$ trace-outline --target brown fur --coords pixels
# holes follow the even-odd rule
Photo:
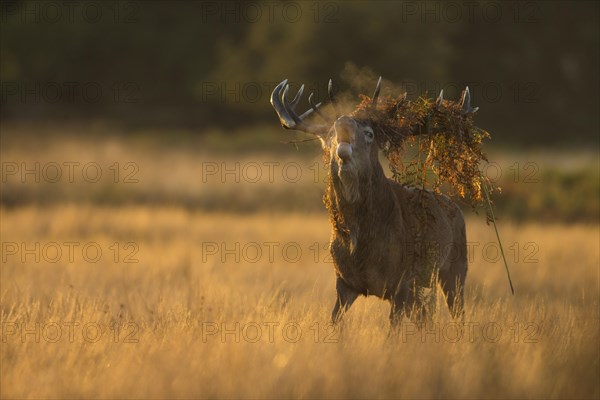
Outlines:
[[[396,324],[404,311],[407,315],[419,305],[418,289],[428,285],[423,279],[423,271],[429,271],[437,274],[451,312],[456,316],[461,315],[463,304],[462,289],[465,281],[467,269],[465,224],[461,210],[448,197],[404,186],[386,177],[378,158],[377,132],[372,133],[372,129],[368,123],[345,116],[337,120],[328,137],[322,141],[329,163],[329,181],[326,189],[325,200],[333,228],[330,249],[334,262],[337,278],[336,288],[338,297],[331,318],[335,323],[359,295],[374,295],[392,302],[391,322]],[[351,157],[342,153],[344,160],[336,152],[341,141],[352,145]]]

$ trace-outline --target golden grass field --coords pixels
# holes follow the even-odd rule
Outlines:
[[[497,256],[493,228],[485,224],[485,217],[466,214],[471,258],[466,289],[466,315],[463,323],[453,322],[439,297],[436,314],[420,329],[407,320],[399,332],[389,336],[389,304],[374,298],[359,298],[338,328],[327,324],[334,299],[334,272],[326,253],[329,231],[326,215],[319,210],[320,184],[269,183],[220,185],[216,182],[202,182],[192,150],[178,148],[152,153],[110,138],[94,143],[78,141],[24,145],[3,138],[2,160],[54,162],[95,160],[106,169],[114,162],[136,161],[140,179],[130,190],[123,182],[21,183],[11,177],[3,182],[3,196],[18,194],[37,201],[0,206],[2,252],[1,283],[1,398],[551,398],[596,398],[600,397],[599,310],[599,222],[575,223],[500,220],[499,224],[517,294],[511,297],[502,262]],[[185,197],[264,204],[262,209],[219,211],[176,202]],[[289,202],[273,208],[271,194]],[[305,201],[316,202],[315,211],[301,209]],[[161,201],[139,201],[154,194]],[[126,201],[133,192],[138,200]]]

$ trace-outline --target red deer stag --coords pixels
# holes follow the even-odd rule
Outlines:
[[[374,295],[391,302],[390,320],[393,326],[398,323],[403,313],[409,317],[413,311],[420,308],[419,291],[426,286],[417,278],[424,268],[421,247],[434,247],[453,250],[437,254],[434,268],[452,314],[455,318],[463,313],[463,289],[467,272],[467,259],[465,225],[461,210],[448,197],[402,185],[386,177],[379,160],[378,132],[372,128],[375,124],[366,116],[343,115],[332,123],[316,124],[310,122],[315,115],[326,121],[319,108],[323,103],[315,104],[312,93],[309,97],[310,109],[301,115],[294,112],[303,92],[303,85],[291,102],[288,97],[289,86],[285,79],[272,91],[271,102],[284,128],[306,132],[319,138],[327,156],[329,177],[325,197],[332,227],[330,250],[335,265],[337,298],[331,317],[334,323],[338,321],[359,295]],[[465,113],[473,112],[467,87],[462,106]],[[372,101],[372,107],[376,106],[381,82],[380,77]],[[337,107],[330,80],[328,89],[330,103]],[[422,212],[426,210],[428,223],[424,226],[419,225]]]

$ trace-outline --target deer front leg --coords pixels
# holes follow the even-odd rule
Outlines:
[[[390,321],[392,329],[396,329],[402,320],[403,315],[410,319],[415,318],[417,322],[422,322],[425,318],[425,311],[419,302],[417,292],[415,287],[407,282],[403,282],[399,287],[395,295],[391,299]]]
[[[333,324],[337,323],[357,298],[359,294],[356,290],[347,285],[342,279],[342,278],[338,276],[336,281],[336,285],[337,299],[333,309],[331,319]]]

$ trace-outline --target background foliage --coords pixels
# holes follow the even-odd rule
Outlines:
[[[481,106],[478,123],[502,142],[525,144],[566,144],[597,143],[598,119],[598,89],[599,5],[595,2],[485,2],[465,4],[437,2],[309,2],[271,3],[128,1],[101,4],[102,17],[92,23],[81,15],[88,2],[78,2],[71,20],[63,8],[57,22],[44,16],[43,2],[3,1],[0,74],[3,85],[1,119],[88,119],[107,118],[138,126],[190,127],[202,134],[207,126],[238,128],[273,122],[273,113],[267,102],[272,87],[284,78],[307,83],[322,99],[327,81],[332,76],[341,87],[371,91],[375,81],[357,80],[357,71],[371,70],[373,78],[380,74],[415,98],[426,91],[436,92],[446,87],[446,96],[457,98],[464,85],[470,84],[476,106]],[[98,102],[72,101],[64,93],[56,102],[24,100],[10,92],[10,84],[27,89],[52,82],[99,83],[106,94]],[[116,102],[113,88],[121,89]],[[43,18],[35,19],[36,6]]]

